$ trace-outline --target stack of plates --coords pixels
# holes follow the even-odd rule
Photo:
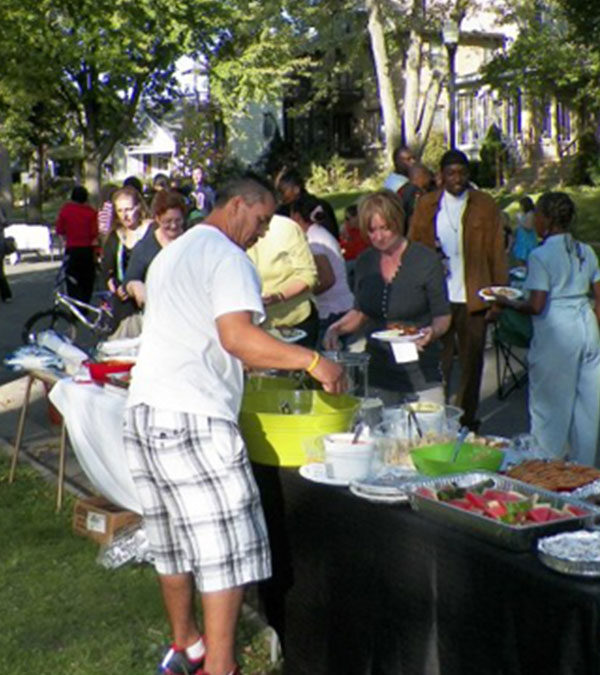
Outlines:
[[[385,469],[374,477],[370,477],[361,481],[355,481],[351,482],[350,487],[351,492],[358,497],[366,499],[370,501],[381,503],[404,503],[408,502],[409,487],[417,480],[424,478],[413,469],[402,467],[393,467]]]

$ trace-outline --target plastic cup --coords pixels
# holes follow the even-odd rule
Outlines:
[[[352,442],[354,433],[334,433],[324,437],[326,475],[332,479],[344,481],[360,480],[366,478],[369,474],[374,453],[374,444],[372,439],[359,439],[356,443]]]

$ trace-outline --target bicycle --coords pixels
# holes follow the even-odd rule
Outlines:
[[[109,301],[111,293],[107,291],[97,292],[93,295],[101,300],[99,305],[92,305],[72,297],[58,290],[66,283],[67,276],[64,261],[57,275],[53,293],[53,306],[49,309],[36,312],[25,321],[21,333],[21,337],[24,344],[34,343],[38,334],[46,330],[53,330],[74,343],[77,336],[77,324],[80,323],[87,327],[98,338],[107,337],[113,330],[113,316]]]

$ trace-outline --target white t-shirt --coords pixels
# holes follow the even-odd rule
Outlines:
[[[383,185],[384,188],[396,192],[402,187],[409,182],[409,178],[399,173],[391,172],[386,178]]]
[[[326,256],[332,268],[335,277],[335,281],[332,287],[315,297],[319,318],[324,320],[330,315],[345,312],[353,307],[353,296],[348,284],[345,262],[338,242],[329,231],[319,224],[312,224],[307,231],[308,243],[313,255],[322,255]]]
[[[467,202],[468,193],[466,189],[459,197],[444,191],[436,218],[436,233],[444,254],[447,259],[448,273],[446,279],[449,301],[456,303],[466,303],[466,293],[463,252],[463,225],[462,221]]]
[[[237,422],[243,389],[243,371],[241,362],[223,348],[219,339],[216,323],[218,317],[232,312],[252,311],[255,321],[262,321],[264,316],[259,279],[254,266],[244,251],[231,241],[219,229],[206,225],[197,225],[163,249],[152,262],[147,277],[147,300],[141,344],[129,391],[128,406],[144,403],[157,408],[216,417]]]

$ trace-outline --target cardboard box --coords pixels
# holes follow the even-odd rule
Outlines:
[[[110,544],[119,533],[125,529],[140,524],[142,519],[140,515],[130,511],[124,510],[120,507],[113,504],[103,497],[93,497],[77,500],[74,507],[73,529],[76,534],[88,537],[102,544]]]

